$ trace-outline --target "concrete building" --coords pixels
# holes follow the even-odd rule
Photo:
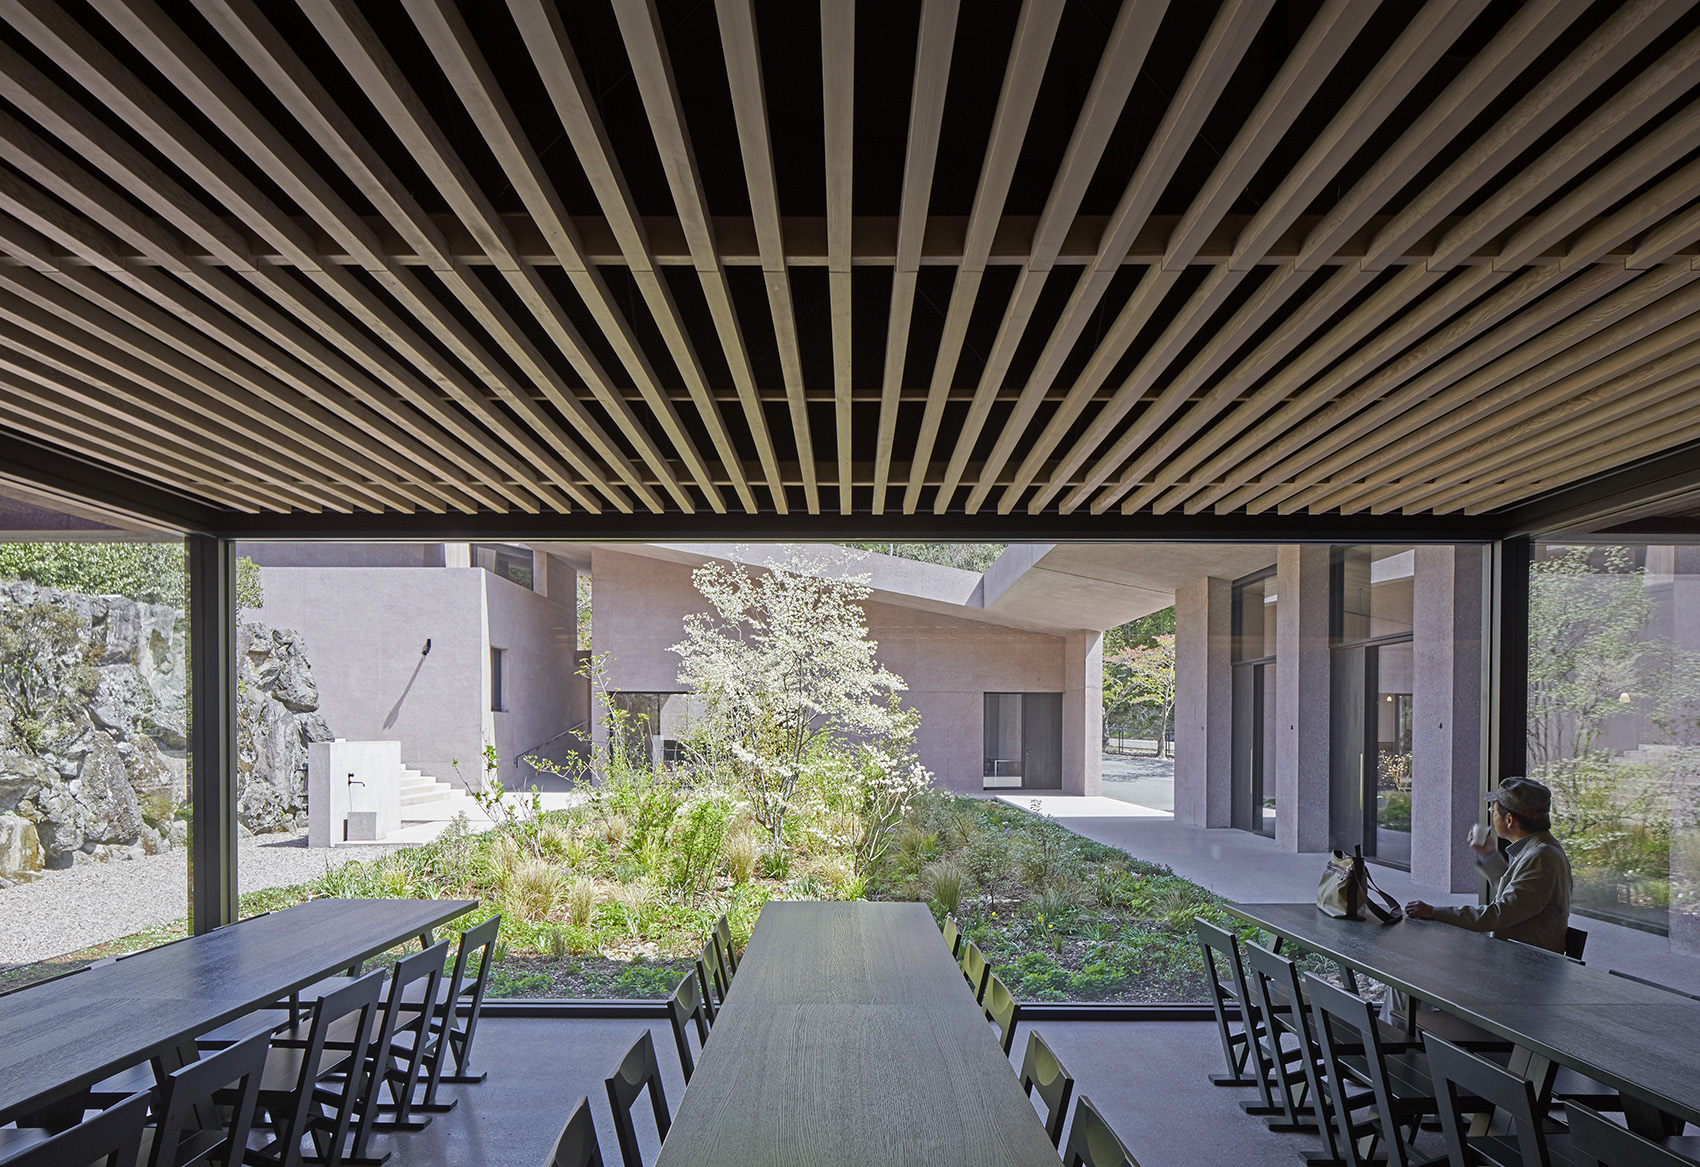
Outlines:
[[[576,573],[571,564],[523,546],[456,543],[243,543],[239,551],[260,566],[265,605],[250,615],[273,626],[296,629],[304,635],[326,722],[337,736],[354,741],[400,740],[403,765],[453,785],[482,781],[484,746],[493,746],[499,760],[498,777],[509,787],[530,781],[535,773],[520,760],[529,753],[558,758],[571,749],[570,731],[588,718],[588,688],[577,672]]]

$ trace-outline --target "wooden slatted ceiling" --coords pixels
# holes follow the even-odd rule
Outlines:
[[[1692,1],[1053,0],[583,1],[319,0],[0,0],[0,435],[10,433],[227,512],[712,514],[1485,515],[1700,438],[1700,16]]]

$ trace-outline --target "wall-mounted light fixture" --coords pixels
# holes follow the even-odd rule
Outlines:
[[[432,644],[431,638],[427,638],[424,644],[421,654],[422,656],[428,656],[431,650]]]

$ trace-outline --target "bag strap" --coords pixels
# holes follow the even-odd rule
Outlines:
[[[1363,904],[1384,924],[1394,923],[1404,918],[1404,912],[1399,904],[1379,887],[1368,873],[1367,864],[1363,868],[1364,879],[1367,886]],[[1385,909],[1375,902],[1375,897],[1379,897],[1385,905]]]

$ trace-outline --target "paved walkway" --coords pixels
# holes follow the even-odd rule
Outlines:
[[[1106,754],[1101,797],[1031,796],[1016,792],[999,796],[1013,806],[1051,816],[1070,830],[1144,860],[1166,864],[1179,875],[1231,900],[1246,902],[1312,901],[1325,860],[1323,854],[1285,852],[1269,837],[1231,829],[1204,829],[1173,821],[1172,762]],[[1666,937],[1578,916],[1572,922],[1590,933],[1585,957],[1590,965],[1625,970],[1689,992],[1700,992],[1700,958],[1672,953]],[[1373,864],[1370,870],[1377,883],[1400,903],[1415,897],[1437,904],[1474,904],[1477,896],[1454,894],[1415,883],[1408,872]],[[1411,926],[1443,927],[1414,921]]]

